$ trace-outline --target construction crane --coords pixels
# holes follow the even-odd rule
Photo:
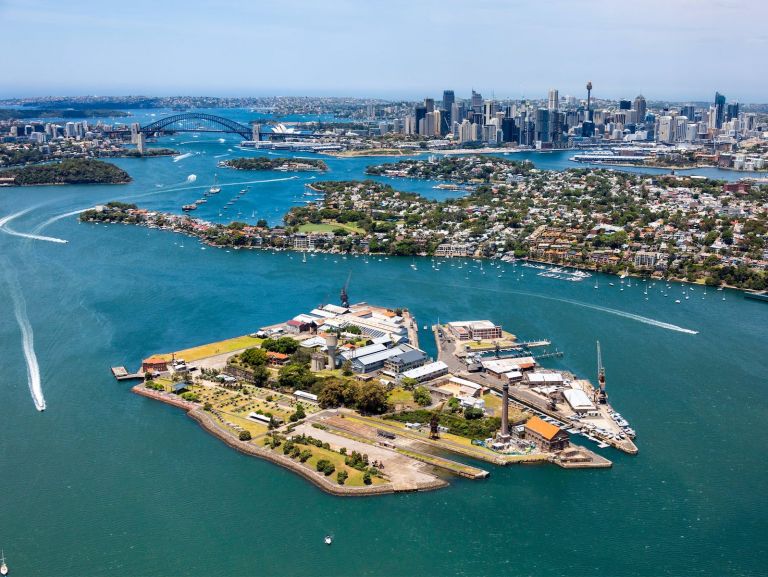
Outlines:
[[[430,430],[429,439],[436,440],[440,438],[438,426],[439,426],[439,419],[445,404],[445,400],[434,410],[431,416],[430,421]]]
[[[346,308],[350,306],[349,305],[348,289],[351,277],[352,272],[350,271],[347,278],[345,285],[341,288],[340,294],[341,306]]]
[[[598,373],[599,395],[598,399],[600,404],[607,404],[607,395],[605,389],[605,370],[602,363],[601,350],[599,341],[597,341],[597,355]]]

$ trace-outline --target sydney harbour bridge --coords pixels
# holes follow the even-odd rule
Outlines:
[[[187,112],[169,116],[139,127],[139,131],[149,136],[159,133],[194,132],[213,132],[237,134],[246,140],[255,140],[279,138],[287,136],[305,138],[314,136],[313,132],[287,129],[282,125],[272,126],[265,126],[256,124],[249,126],[224,117],[205,113],[193,112]]]

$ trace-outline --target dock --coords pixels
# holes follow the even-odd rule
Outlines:
[[[119,381],[132,380],[143,380],[145,376],[143,372],[129,373],[127,369],[123,366],[118,366],[114,367],[111,367],[111,372],[115,379]]]

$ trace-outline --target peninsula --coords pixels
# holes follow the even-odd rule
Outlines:
[[[295,471],[328,492],[341,495],[364,495],[435,489],[446,485],[445,474],[480,480],[490,473],[450,458],[453,454],[500,466],[516,463],[551,462],[565,468],[609,468],[612,462],[587,448],[570,444],[570,435],[580,433],[603,448],[609,445],[629,454],[637,453],[632,429],[607,403],[604,391],[572,375],[541,368],[538,360],[562,354],[548,351],[549,341],[523,342],[490,321],[457,322],[434,327],[441,358],[433,361],[418,345],[418,327],[407,309],[391,309],[366,303],[348,304],[346,290],[341,291],[341,305],[324,305],[248,335],[145,359],[139,372],[130,376],[122,366],[112,368],[117,379],[143,378],[133,392],[186,410],[203,428],[237,450],[266,459]],[[495,357],[481,358],[485,351],[495,351]]]
[[[328,170],[328,166],[322,160],[312,159],[276,158],[256,157],[241,157],[218,162],[219,167],[241,170],[259,171],[274,170],[297,172],[314,171],[324,171]]]
[[[594,169],[576,169],[559,172],[532,171],[526,176],[510,174],[507,182],[480,183],[464,196],[436,201],[374,181],[316,181],[309,189],[316,200],[290,209],[284,216],[285,227],[270,227],[239,222],[220,224],[173,214],[163,214],[136,208],[101,209],[81,214],[81,220],[124,221],[129,215],[135,223],[194,235],[210,245],[240,248],[288,249],[350,253],[497,259],[502,260],[527,259],[614,274],[626,274],[756,290],[768,289],[768,261],[765,240],[768,223],[764,205],[768,196],[768,186],[749,182],[729,183],[703,178],[670,175],[654,177]],[[487,159],[488,169],[495,173],[496,159]]]
[[[113,164],[97,160],[78,158],[72,158],[48,164],[26,166],[0,171],[0,186],[22,186],[45,185],[78,184],[124,184],[131,181],[130,175],[126,172]]]

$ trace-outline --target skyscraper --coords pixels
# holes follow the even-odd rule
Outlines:
[[[550,123],[550,111],[545,108],[538,108],[535,119],[535,141],[548,142],[551,142]]]
[[[725,109],[726,97],[718,92],[716,92],[715,99],[715,120],[714,125],[716,129],[721,129],[723,123],[725,115]]]
[[[587,93],[587,120],[592,121],[591,100],[591,96],[592,84],[589,80],[586,85]]]
[[[427,111],[426,106],[422,105],[417,105],[415,108],[415,119],[414,123],[415,133],[422,134],[423,125],[423,121],[426,115]]]
[[[739,103],[737,102],[735,103],[731,103],[727,105],[726,112],[726,121],[730,121],[738,118],[739,114]]]
[[[630,110],[632,107],[632,102],[628,100],[620,100],[619,103],[619,110]]]
[[[634,101],[634,108],[637,112],[637,122],[641,124],[645,122],[645,118],[647,111],[647,104],[646,100],[643,95],[638,95]]]
[[[481,94],[476,92],[472,89],[471,102],[471,107],[474,112],[482,112],[483,99]]]
[[[558,110],[559,106],[559,94],[557,89],[550,89],[548,93],[548,110],[552,111],[553,110]]]
[[[443,98],[440,111],[441,113],[441,119],[439,128],[439,132],[441,135],[445,135],[451,132],[453,119],[452,114],[452,110],[455,98],[453,90],[445,90],[443,93]]]
[[[424,104],[426,108],[426,112],[429,113],[434,111],[434,99],[432,98],[425,98],[424,103]]]

